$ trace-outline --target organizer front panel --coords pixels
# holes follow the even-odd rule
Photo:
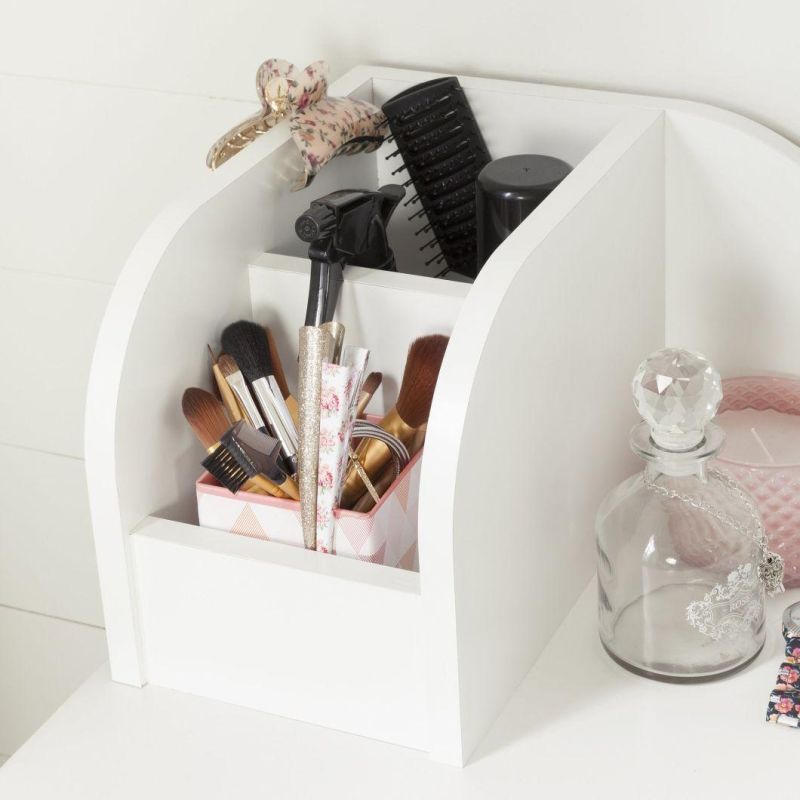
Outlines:
[[[326,555],[153,518],[132,535],[144,661],[148,682],[419,749],[427,749],[427,696],[422,645],[421,598],[416,573]]]

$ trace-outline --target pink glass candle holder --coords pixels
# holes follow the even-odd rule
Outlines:
[[[715,422],[726,431],[726,443],[718,460],[719,465],[731,474],[756,500],[763,518],[770,547],[784,558],[785,566],[784,582],[787,588],[800,586],[800,379],[769,377],[742,377],[723,380],[723,399]]]

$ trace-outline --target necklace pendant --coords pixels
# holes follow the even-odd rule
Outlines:
[[[758,574],[765,586],[766,591],[768,595],[773,596],[784,592],[783,580],[784,568],[784,562],[782,556],[776,553],[769,551],[765,551],[758,567]]]

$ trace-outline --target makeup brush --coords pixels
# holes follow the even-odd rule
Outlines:
[[[293,421],[296,428],[299,420],[298,404],[296,399],[292,394],[289,388],[282,365],[278,348],[270,328],[264,327],[267,337],[269,352],[274,372],[274,377],[277,383]]]
[[[242,320],[226,327],[222,333],[222,345],[226,352],[233,356],[252,389],[254,394],[272,432],[279,441],[293,472],[297,470],[297,454],[298,440],[297,431],[274,375],[274,370],[266,336],[262,328],[256,323]]]
[[[235,422],[243,418],[241,411],[235,397],[220,368],[213,350],[210,345],[207,345],[211,360],[212,372],[220,395],[230,418]]]
[[[441,334],[418,338],[410,346],[396,405],[384,417],[378,425],[407,445],[413,440],[419,428],[427,423],[432,403],[436,383],[449,339]],[[370,439],[361,442],[356,450],[356,456],[374,483],[391,457],[389,448],[382,442]],[[357,472],[351,467],[348,471],[341,497],[341,507],[350,509],[364,492],[364,484]]]
[[[366,407],[381,384],[383,376],[381,372],[371,372],[366,378],[363,383],[359,394],[356,411],[356,417],[361,417],[364,413]]]
[[[184,393],[182,399],[182,407],[183,413],[198,439],[209,454],[213,454],[220,445],[220,439],[230,427],[223,405],[210,393],[200,388],[189,388]],[[253,483],[249,483],[244,486],[246,491],[277,496],[287,496],[273,485],[270,491]]]
[[[279,487],[281,491],[293,499],[298,500],[299,496],[297,485],[281,468],[278,464],[280,446],[277,440],[258,431],[247,425],[244,421],[240,421],[222,435],[219,447],[202,462],[205,468],[223,485],[235,494],[250,479],[260,485],[265,482]]]
[[[238,365],[233,357],[227,354],[222,354],[217,362],[222,374],[244,412],[245,417],[255,429],[266,431],[265,424],[243,375]]]
[[[276,342],[272,333],[269,327],[265,326],[263,329],[267,338],[267,343],[270,359],[273,369],[273,374],[277,384],[283,397],[286,398],[291,395],[285,375]]]

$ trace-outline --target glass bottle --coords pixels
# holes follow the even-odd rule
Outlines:
[[[639,366],[632,385],[635,404],[644,421],[631,430],[631,447],[646,463],[644,471],[624,481],[605,498],[597,514],[597,534],[600,637],[605,648],[616,661],[636,673],[663,680],[684,681],[704,680],[732,672],[748,664],[763,647],[765,582],[776,591],[780,583],[780,557],[767,552],[763,526],[754,502],[733,480],[708,464],[723,445],[724,433],[710,422],[722,398],[721,377],[704,357],[684,350],[664,349],[652,354]]]

